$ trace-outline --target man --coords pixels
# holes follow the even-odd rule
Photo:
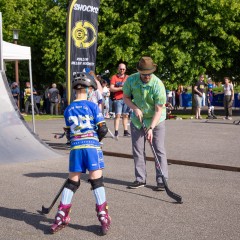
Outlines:
[[[50,88],[48,92],[48,96],[50,103],[50,113],[52,116],[55,108],[55,115],[58,115],[58,111],[59,97],[59,91],[56,87],[58,86],[54,83],[52,84],[52,88]]]
[[[201,110],[203,102],[203,97],[205,85],[206,85],[204,81],[204,76],[202,73],[199,77],[199,79],[196,83],[194,87],[194,98],[196,106],[196,110],[195,119],[200,119],[200,120],[202,119],[201,114]]]
[[[124,130],[124,136],[127,137],[131,136],[127,128],[128,121],[128,117],[130,110],[123,100],[123,86],[128,76],[127,74],[126,76],[126,65],[122,63],[120,63],[118,67],[118,74],[114,75],[111,80],[110,85],[110,91],[114,93],[114,103],[115,115],[114,122],[115,134],[115,138],[118,139],[119,122],[122,114],[122,122]]]
[[[145,186],[146,184],[146,165],[145,146],[146,140],[150,141],[153,145],[157,154],[165,178],[168,179],[168,170],[166,154],[164,144],[165,138],[166,100],[166,93],[165,88],[161,80],[152,73],[155,72],[157,66],[150,57],[142,57],[137,65],[137,71],[139,72],[129,76],[123,87],[123,98],[125,103],[133,110],[133,114],[131,124],[132,146],[135,169],[135,174],[136,180],[128,187],[133,189]],[[155,190],[160,191],[165,189],[159,171],[156,167],[156,179],[157,185]],[[146,136],[142,125],[143,121],[147,128],[147,132]]]

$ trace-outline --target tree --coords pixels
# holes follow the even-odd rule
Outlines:
[[[238,79],[237,67],[239,64],[239,49],[240,45],[239,34],[240,20],[239,16],[240,2],[229,0],[195,0],[191,1],[175,0],[122,1],[117,4],[113,1],[104,0],[102,4],[102,10],[99,22],[99,38],[98,59],[108,59],[100,64],[105,68],[115,64],[120,60],[128,60],[130,69],[134,69],[136,63],[141,55],[151,55],[158,64],[158,75],[172,83],[179,83],[190,84],[195,80],[196,76],[203,72],[216,76],[220,75],[227,71]]]
[[[12,40],[12,28],[20,29],[18,43],[22,45],[31,46],[33,75],[33,80],[40,88],[54,81],[65,83],[65,34],[67,5],[68,1],[30,0],[21,0],[17,1],[13,0],[2,0],[0,4],[1,11],[3,12],[3,35],[5,40],[11,42]],[[28,81],[28,72],[20,67],[20,73],[23,77],[24,81]],[[19,63],[23,65],[26,63]]]
[[[180,0],[124,0],[120,1],[114,0],[101,0],[99,16],[99,27],[96,70],[99,73],[107,69],[113,74],[116,70],[117,64],[121,61],[127,62],[129,74],[136,71],[136,64],[142,55],[150,55],[158,65],[157,74],[169,85],[179,84],[190,85],[195,81],[200,73],[204,72],[214,79],[221,80],[225,74],[240,82],[240,58],[239,54],[240,46],[240,0],[194,0],[190,1]],[[1,0],[0,8],[3,13],[3,34],[5,40],[12,41],[12,34],[11,29],[16,28],[21,29],[19,43],[32,47],[33,79],[36,83],[46,84],[54,81],[65,82],[65,57],[66,19],[68,0]],[[25,75],[23,69],[20,74]]]

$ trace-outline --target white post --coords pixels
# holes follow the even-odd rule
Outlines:
[[[4,69],[3,63],[3,59],[2,50],[3,50],[2,45],[2,14],[0,11],[0,70],[3,71]]]
[[[31,96],[32,112],[32,120],[33,128],[33,132],[36,133],[35,124],[35,119],[34,110],[34,106],[33,91],[33,87],[32,76],[32,72],[31,59],[29,59],[29,74],[30,82],[31,92]]]

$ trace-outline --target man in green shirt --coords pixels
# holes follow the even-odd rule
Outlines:
[[[125,103],[133,110],[133,114],[131,124],[132,148],[135,167],[135,174],[136,180],[128,187],[133,189],[145,186],[146,184],[146,175],[147,177],[146,168],[145,145],[146,140],[150,141],[153,145],[160,161],[163,174],[167,180],[168,178],[168,168],[165,148],[164,144],[165,138],[166,100],[166,93],[165,88],[162,82],[153,72],[155,72],[157,66],[150,57],[142,57],[137,65],[137,73],[130,75],[123,86],[123,98]],[[164,190],[164,186],[161,179],[159,170],[156,167],[156,179],[157,185],[155,190]],[[142,126],[142,120],[147,127],[147,132],[146,137]]]

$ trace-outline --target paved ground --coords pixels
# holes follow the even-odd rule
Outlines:
[[[71,218],[71,223],[69,227],[54,235],[48,235],[48,229],[54,218],[57,204],[49,215],[43,216],[38,213],[42,205],[49,206],[55,195],[67,176],[68,157],[64,139],[57,140],[53,138],[54,134],[62,132],[63,120],[36,122],[36,129],[41,139],[58,149],[63,156],[58,159],[20,163],[1,164],[0,173],[1,190],[0,199],[0,239],[101,239],[135,239],[200,240],[207,239],[236,240],[240,239],[240,193],[239,189],[240,183],[239,172],[227,171],[193,167],[175,164],[169,165],[170,178],[169,185],[170,189],[183,197],[183,204],[175,204],[173,200],[168,197],[165,192],[154,192],[151,188],[155,185],[154,162],[147,162],[148,178],[147,187],[134,190],[127,189],[127,185],[134,180],[133,169],[133,161],[129,158],[118,158],[109,156],[105,156],[106,168],[104,173],[107,196],[113,221],[112,227],[108,236],[99,237],[99,224],[95,215],[94,206],[94,200],[85,174],[80,189],[74,196]],[[221,120],[214,121],[210,123],[194,120],[174,121],[166,121],[167,130],[166,146],[169,159],[203,162],[239,167],[240,156],[239,143],[240,137],[239,133],[240,127]],[[104,140],[104,151],[108,151],[124,153],[131,153],[131,139],[120,137],[119,142],[108,138]],[[113,121],[109,119],[108,124],[112,130]],[[148,147],[147,155],[152,156]]]
[[[167,158],[174,163],[205,166],[211,165],[215,166],[223,166],[223,169],[230,167],[237,171],[240,171],[240,150],[239,146],[240,138],[240,125],[234,125],[232,121],[228,121],[220,119],[214,120],[166,120],[166,140]],[[53,138],[55,133],[62,133],[62,128],[65,121],[61,120],[47,121],[36,122],[36,130],[40,138],[55,148],[66,148],[66,140],[65,138],[57,140]],[[111,154],[125,154],[131,157],[131,139],[122,136],[124,135],[121,124],[119,132],[120,136],[118,141],[112,139],[109,133],[104,141],[103,150]],[[111,132],[114,134],[113,120],[107,120],[107,124]],[[150,148],[147,143],[146,148],[146,152],[147,156],[152,157],[152,154]],[[240,118],[236,116],[233,120],[240,119]]]

